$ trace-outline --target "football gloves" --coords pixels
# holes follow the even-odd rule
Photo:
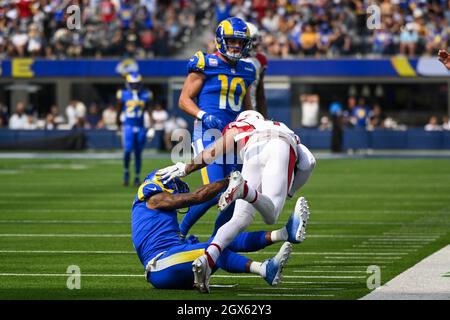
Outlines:
[[[206,129],[217,129],[221,131],[224,129],[225,125],[222,120],[221,120],[217,117],[211,114],[206,113],[202,116],[201,120]]]
[[[174,165],[166,167],[157,171],[156,173],[164,184],[176,178],[181,178],[186,176],[186,164],[181,162],[179,162]]]

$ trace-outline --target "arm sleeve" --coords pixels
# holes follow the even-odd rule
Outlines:
[[[288,193],[288,196],[291,197],[304,185],[305,185],[312,173],[316,165],[316,161],[313,155],[305,145],[301,144],[297,144],[297,152],[299,159],[297,164],[296,171],[292,185]]]

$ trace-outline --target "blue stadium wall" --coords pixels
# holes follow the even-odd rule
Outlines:
[[[120,78],[119,68],[137,68],[144,77],[167,79],[173,77],[184,77],[186,73],[186,66],[187,60],[171,60],[167,59],[143,60],[44,60],[28,58],[19,58],[0,61],[0,75],[1,79],[66,78]],[[308,77],[359,78],[370,78],[449,77],[450,73],[434,58],[408,59],[401,57],[394,57],[390,59],[341,59],[319,60],[313,59],[291,60],[271,60],[266,76]],[[411,129],[406,131],[376,131],[370,132],[355,130],[345,130],[343,138],[343,149],[356,148],[387,149],[450,149],[450,134],[446,132],[426,132],[420,129]],[[282,89],[267,92],[269,111],[269,116],[286,123],[291,124],[290,92]],[[110,149],[120,147],[120,140],[114,133],[103,130],[86,130],[88,148],[97,149]],[[331,132],[308,129],[298,131],[304,142],[313,149],[330,149]],[[11,141],[20,141],[56,134],[42,131],[27,132],[23,131],[12,132],[8,130],[0,130],[0,142]],[[160,133],[158,133],[148,146],[157,148],[161,145]],[[173,90],[173,102],[178,100],[179,90]],[[174,109],[179,115],[185,116],[180,110]]]

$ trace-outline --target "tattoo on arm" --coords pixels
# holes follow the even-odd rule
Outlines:
[[[147,200],[147,207],[150,209],[173,210],[177,209],[184,208],[210,200],[228,186],[228,178],[209,184],[203,186],[197,189],[196,191],[189,193],[172,194],[165,192],[154,195]]]

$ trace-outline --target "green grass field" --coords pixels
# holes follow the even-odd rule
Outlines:
[[[378,160],[320,160],[312,177],[301,193],[309,200],[311,213],[306,242],[296,246],[289,262],[284,271],[284,283],[277,287],[269,287],[261,278],[220,272],[211,281],[212,285],[239,284],[235,287],[213,287],[211,295],[203,295],[195,291],[155,290],[145,281],[142,267],[134,251],[130,237],[130,209],[136,188],[121,186],[121,160],[2,160],[0,165],[0,299],[264,299],[357,299],[370,292],[367,287],[368,265],[380,266],[382,284],[450,242],[450,160]],[[211,209],[191,231],[205,241],[211,231],[216,212]],[[295,199],[287,201],[279,222],[276,226],[267,226],[258,218],[249,230],[267,230],[284,225],[295,204]],[[67,277],[66,270],[72,264],[81,268],[81,290],[69,290],[66,286]],[[260,252],[247,255],[253,260],[262,260],[272,256],[281,245],[277,244]],[[146,160],[143,167],[149,170],[169,164],[169,160]],[[200,185],[200,175],[193,175],[188,181],[192,189]]]

